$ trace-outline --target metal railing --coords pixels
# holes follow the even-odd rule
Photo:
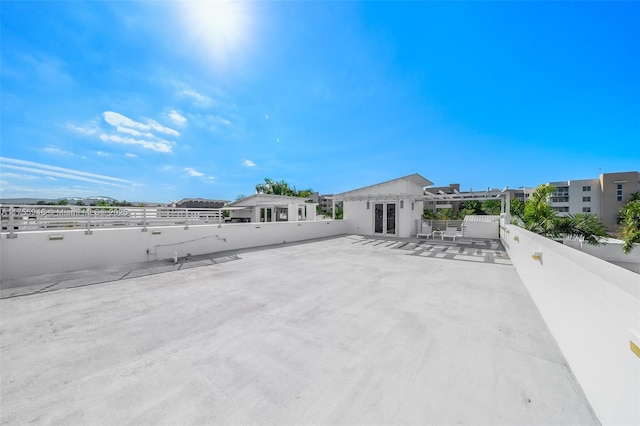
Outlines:
[[[422,220],[422,226],[426,225],[430,225],[432,230],[440,231],[444,231],[449,227],[456,227],[456,229],[460,231],[464,231],[463,220],[438,220],[435,219],[431,220]]]
[[[223,223],[225,221],[223,209],[152,207],[80,206],[0,205],[2,232],[8,232],[8,238],[15,238],[17,233],[42,230],[85,229],[85,233],[91,234],[93,229],[132,227],[139,227],[145,232],[149,226],[184,226],[187,230],[190,225]]]

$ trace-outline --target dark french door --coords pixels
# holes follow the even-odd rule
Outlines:
[[[374,206],[374,232],[378,234],[385,234],[396,235],[396,203],[376,203]]]

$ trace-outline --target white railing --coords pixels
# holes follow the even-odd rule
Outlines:
[[[8,238],[15,238],[17,233],[40,230],[71,229],[85,229],[85,233],[91,233],[92,229],[132,227],[140,227],[143,231],[150,226],[183,226],[187,229],[190,225],[224,223],[224,213],[222,209],[151,207],[88,206],[68,206],[10,205],[0,205],[2,232],[9,232]]]

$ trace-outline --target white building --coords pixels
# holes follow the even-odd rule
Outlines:
[[[248,197],[243,198],[228,204],[231,222],[268,222],[295,221],[316,220],[316,203],[309,198],[295,197],[289,196],[266,194],[255,194]]]
[[[415,236],[423,213],[423,202],[424,188],[434,184],[417,173],[407,176],[342,193],[334,195],[334,201],[343,202],[344,220],[350,224],[350,232],[362,235],[382,235],[402,237],[408,237]]]
[[[561,216],[573,215],[580,213],[587,213],[597,215],[611,232],[617,228],[616,218],[619,212],[632,194],[640,191],[640,174],[635,171],[633,172],[609,173],[601,174],[598,178],[590,179],[549,182],[555,189],[549,200],[550,205]],[[524,191],[533,192],[534,188],[529,188]]]

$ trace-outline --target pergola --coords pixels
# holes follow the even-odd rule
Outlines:
[[[424,195],[415,199],[417,201],[433,201],[440,202],[447,201],[451,202],[456,201],[460,202],[469,201],[485,201],[493,199],[500,199],[501,205],[501,212],[505,214],[506,222],[510,220],[509,216],[510,208],[510,199],[508,189],[506,186],[503,190],[494,190],[488,189],[485,191],[480,191],[460,192],[454,188],[452,193],[446,193],[440,189],[437,193],[431,191],[427,188],[424,189]]]

